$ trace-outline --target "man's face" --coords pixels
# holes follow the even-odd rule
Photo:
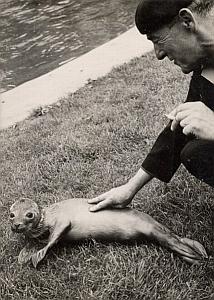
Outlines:
[[[156,55],[156,57],[160,60],[167,57],[182,69],[183,73],[187,74],[194,70],[203,63],[203,61],[205,58],[205,54],[196,37],[194,33],[186,29],[179,23],[175,23],[172,27],[165,26],[158,30],[146,36],[153,42]]]

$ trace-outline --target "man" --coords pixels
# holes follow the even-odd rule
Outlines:
[[[214,187],[214,67],[214,0],[142,0],[139,5],[136,12],[136,25],[140,32],[153,42],[156,57],[160,60],[166,57],[179,66],[184,73],[193,73],[186,102],[178,106],[169,114],[169,118],[172,120],[159,136],[150,152],[147,156],[138,172],[124,185],[114,188],[107,192],[88,201],[96,205],[91,207],[91,211],[96,211],[108,207],[124,207],[130,203],[137,192],[154,177],[159,179],[164,182],[169,182],[181,163],[183,163],[189,172],[201,180]]]

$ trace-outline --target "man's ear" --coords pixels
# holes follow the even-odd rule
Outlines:
[[[184,8],[179,11],[179,17],[182,24],[185,28],[191,31],[196,31],[197,23],[196,24],[196,19],[193,13],[187,8]]]

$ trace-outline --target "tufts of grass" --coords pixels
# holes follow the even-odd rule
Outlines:
[[[24,197],[32,198],[43,206],[70,197],[92,197],[123,183],[134,174],[147,154],[158,134],[167,122],[164,114],[172,109],[177,104],[185,100],[188,88],[189,77],[182,75],[178,69],[166,62],[156,62],[153,53],[134,60],[114,70],[106,76],[95,81],[90,81],[86,86],[59,103],[47,108],[40,108],[28,119],[14,127],[0,132],[0,174],[1,178],[0,195],[0,299],[131,299],[210,299],[213,292],[214,275],[212,262],[198,267],[188,265],[161,247],[147,242],[132,245],[108,244],[101,244],[93,241],[71,246],[59,245],[52,250],[36,272],[30,265],[20,267],[17,263],[17,257],[24,244],[23,239],[11,233],[8,221],[8,209],[15,200]],[[181,167],[169,185],[155,180],[139,192],[132,205],[138,209],[148,213],[178,234],[196,239],[204,245],[213,256],[213,190],[192,177]]]

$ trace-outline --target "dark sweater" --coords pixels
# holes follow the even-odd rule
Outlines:
[[[161,180],[165,182],[169,182],[178,168],[181,163],[180,154],[183,148],[188,142],[189,140],[195,137],[189,137],[183,134],[181,126],[177,126],[176,131],[171,131],[170,127],[171,121],[169,123],[161,133],[158,137],[156,141],[151,150],[142,164],[142,168],[148,173]],[[205,105],[214,111],[214,84],[213,84],[202,76],[201,77],[200,73],[195,72],[192,77],[190,84],[189,90],[186,101],[190,102],[199,101],[203,102]]]

